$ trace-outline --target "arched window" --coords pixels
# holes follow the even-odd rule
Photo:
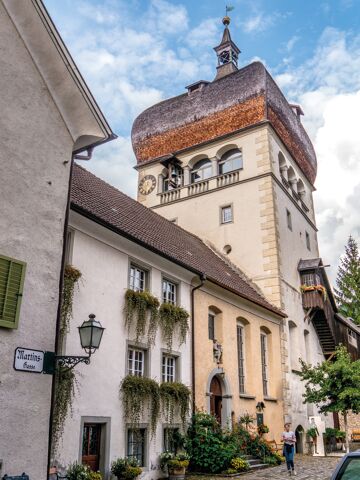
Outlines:
[[[237,149],[232,149],[223,154],[219,162],[219,175],[225,174],[232,171],[240,169],[243,167],[242,154],[241,150]]]
[[[191,172],[191,183],[195,183],[211,177],[212,175],[212,165],[211,161],[207,158],[199,161],[195,164]]]
[[[299,358],[298,351],[297,338],[297,334],[296,330],[297,326],[291,319],[288,323],[289,327],[289,345],[290,367],[293,369],[298,369],[298,356]]]
[[[260,345],[261,361],[262,377],[263,393],[264,397],[269,396],[269,373],[270,369],[269,362],[269,341],[270,331],[267,327],[262,327],[260,331]]]
[[[279,152],[278,157],[279,168],[281,176],[285,178],[285,180],[288,180],[287,171],[287,166],[285,158],[282,152]]]
[[[246,331],[246,325],[250,324],[246,319],[238,318],[237,321],[237,342],[238,364],[239,390],[240,395],[246,392],[245,384],[246,378],[246,370],[245,353]]]
[[[300,178],[297,183],[297,192],[300,198],[304,201],[305,195],[306,197],[306,192],[304,184],[302,180]]]

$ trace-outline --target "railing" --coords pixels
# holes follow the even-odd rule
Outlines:
[[[162,193],[161,192],[160,199],[160,203],[163,204],[171,202],[177,200],[181,198],[181,189],[175,189],[170,191]]]
[[[188,194],[189,196],[194,195],[205,192],[209,190],[209,183],[208,179],[203,181],[192,184],[188,186]]]
[[[240,178],[239,171],[234,171],[223,175],[217,178],[217,187],[221,187],[229,185],[239,181],[239,176]]]

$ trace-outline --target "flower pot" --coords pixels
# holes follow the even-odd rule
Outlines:
[[[180,467],[176,469],[169,469],[169,480],[184,480],[185,476],[185,467]]]

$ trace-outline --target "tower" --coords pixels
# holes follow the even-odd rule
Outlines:
[[[231,39],[229,28],[229,18],[225,16],[222,42],[215,48],[218,58],[217,74],[213,82],[199,81],[187,87],[187,93],[164,101],[144,111],[133,123],[132,138],[139,175],[138,200],[211,244],[234,265],[240,268],[258,285],[269,300],[287,313],[288,319],[283,326],[282,339],[285,411],[291,418],[293,425],[305,428],[312,410],[302,404],[302,386],[296,372],[299,368],[298,357],[316,363],[324,358],[313,326],[305,321],[300,289],[299,261],[318,257],[317,233],[312,195],[317,168],[316,156],[310,140],[301,122],[301,108],[288,102],[264,66],[258,61],[239,69],[237,65],[239,49]]]

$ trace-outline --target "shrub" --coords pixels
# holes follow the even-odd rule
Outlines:
[[[90,471],[89,474],[89,480],[102,480],[102,476],[100,472],[99,471],[97,472]]]
[[[214,416],[204,413],[197,413],[193,415],[192,422],[187,432],[186,445],[187,452],[190,456],[190,468],[194,471],[206,473],[219,473],[229,468],[231,460],[236,456],[237,450],[236,446],[232,440],[231,436],[223,433]]]
[[[111,472],[117,477],[125,478],[127,480],[131,480],[135,478],[140,475],[142,471],[141,467],[139,467],[135,458],[130,458],[124,457],[126,458],[119,458],[112,462],[111,468]]]
[[[66,472],[66,476],[68,480],[89,480],[90,476],[90,471],[89,467],[76,462],[69,465]]]
[[[250,468],[249,463],[245,460],[239,457],[236,457],[231,460],[231,467],[236,470],[235,471],[239,472],[248,470]]]

